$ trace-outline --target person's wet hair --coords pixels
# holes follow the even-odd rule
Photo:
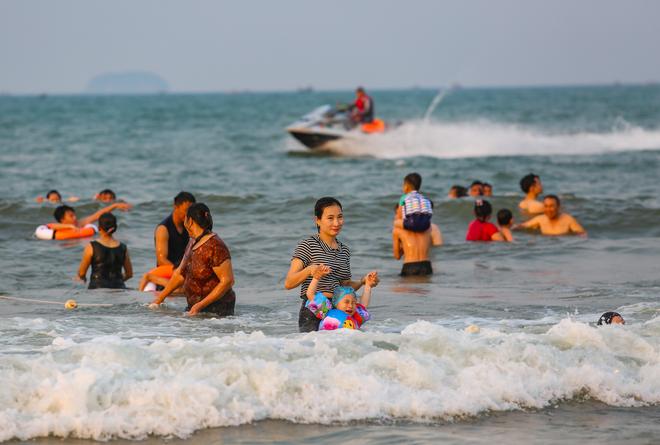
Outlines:
[[[187,210],[186,216],[194,221],[199,227],[203,229],[203,233],[199,235],[195,241],[195,245],[203,237],[211,232],[213,227],[213,221],[212,217],[210,213],[210,209],[203,203],[193,203]],[[183,202],[189,202],[188,200]]]
[[[470,188],[471,188],[476,185],[482,186],[482,188],[484,184],[481,181],[477,180],[476,180],[471,183]]]
[[[485,222],[486,217],[492,213],[492,209],[491,205],[487,200],[477,199],[475,203],[474,211],[476,216],[479,221]]]
[[[50,199],[50,196],[54,194],[55,195],[57,195],[60,199],[61,201],[61,196],[59,192],[56,190],[50,190],[46,195],[46,199]]]
[[[174,205],[179,206],[187,202],[193,204],[197,203],[195,198],[191,193],[183,191],[181,191],[174,199]]]
[[[491,188],[492,190],[492,185],[486,182],[485,182],[482,184],[484,188],[487,187]]]
[[[116,194],[110,189],[105,189],[100,192],[99,191],[99,195],[111,195],[112,199],[112,200],[116,200]]]
[[[104,213],[99,217],[98,224],[99,229],[104,230],[106,233],[111,234],[115,232],[117,228],[117,221],[115,216],[111,213]]]
[[[499,225],[506,225],[510,224],[511,220],[512,220],[513,216],[511,211],[507,209],[501,209],[497,214],[497,220]]]
[[[621,318],[622,323],[625,324],[625,320],[623,318],[619,313],[615,312],[606,312],[600,317],[597,323],[599,325],[607,324],[611,324],[613,319],[617,317]]]
[[[56,208],[53,215],[56,221],[59,222],[63,219],[67,211],[73,211],[75,214],[75,210],[71,207],[66,205],[61,205]]]
[[[329,207],[336,205],[340,207],[343,210],[342,206],[338,200],[332,197],[323,197],[317,201],[315,205],[314,214],[319,220],[322,219],[324,210]],[[317,223],[317,230],[320,234],[320,227]]]
[[[557,206],[561,205],[560,204],[560,200],[558,196],[551,194],[550,195],[546,195],[544,199],[551,199],[555,200]]]
[[[419,191],[421,187],[422,181],[422,176],[417,173],[410,173],[404,178],[404,182],[410,185],[414,190]]]
[[[529,193],[530,188],[536,183],[536,179],[540,177],[532,173],[531,173],[523,177],[520,181],[520,186],[523,192],[528,193]]]
[[[364,88],[360,86],[360,88],[359,86],[356,90],[356,93],[360,92],[363,93],[365,92]]]
[[[457,198],[463,197],[468,195],[468,191],[467,188],[459,185],[454,185],[450,190],[450,192],[455,190],[455,194]]]

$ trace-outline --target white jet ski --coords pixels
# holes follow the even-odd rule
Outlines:
[[[380,133],[388,129],[394,128],[399,126],[402,122],[392,122],[386,123],[379,119],[374,119],[372,123],[362,124],[354,122],[349,111],[345,108],[334,108],[329,105],[323,105],[305,115],[297,121],[285,128],[295,138],[310,149],[315,149],[321,147],[329,142],[339,139],[347,135],[351,131],[361,131],[365,133]]]

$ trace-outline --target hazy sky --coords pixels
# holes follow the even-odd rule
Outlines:
[[[149,71],[164,77],[173,92],[227,91],[234,89],[261,91],[291,90],[309,84],[320,90],[351,89],[360,84],[368,88],[442,87],[458,81],[465,86],[504,86],[625,83],[660,80],[660,1],[618,0],[519,0],[465,1],[411,0],[402,1],[340,0],[321,1],[275,0],[264,1],[133,0],[92,1],[86,0],[0,0],[0,91],[14,93],[82,93],[92,77],[106,72]]]

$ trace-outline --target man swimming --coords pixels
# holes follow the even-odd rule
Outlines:
[[[431,224],[430,228],[423,232],[413,232],[398,227],[394,227],[392,232],[394,257],[398,260],[405,255],[403,267],[401,273],[402,276],[422,275],[429,275],[433,273],[429,254],[430,246],[442,245],[442,238],[440,230],[435,224]],[[401,206],[397,206],[395,220],[402,218],[401,211]]]
[[[543,188],[539,176],[538,176],[531,173],[521,179],[520,184],[521,189],[526,193],[526,198],[518,204],[520,208],[530,213],[544,213],[544,204],[536,200],[537,196],[543,193]]]
[[[48,226],[54,230],[63,230],[72,229],[77,230],[87,225],[98,221],[101,215],[108,213],[115,209],[127,211],[133,208],[129,203],[116,203],[100,210],[89,216],[84,218],[78,219],[73,208],[65,205],[57,207],[54,213],[54,217],[57,223]]]
[[[561,206],[559,198],[554,195],[547,195],[544,200],[544,214],[535,217],[527,222],[513,225],[511,229],[519,229],[523,228],[534,229],[540,228],[542,235],[566,235],[575,234],[586,235],[586,232],[572,216],[561,212]]]

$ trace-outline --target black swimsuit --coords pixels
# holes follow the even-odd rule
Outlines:
[[[93,248],[93,253],[91,263],[92,271],[90,279],[89,289],[106,288],[125,288],[122,271],[126,259],[127,251],[126,245],[122,243],[117,247],[111,248],[105,246],[94,240],[91,244]]]
[[[189,239],[188,231],[184,228],[180,234],[173,220],[172,214],[171,214],[159,224],[159,226],[165,226],[168,232],[168,253],[167,258],[174,266],[176,270],[183,258]]]

